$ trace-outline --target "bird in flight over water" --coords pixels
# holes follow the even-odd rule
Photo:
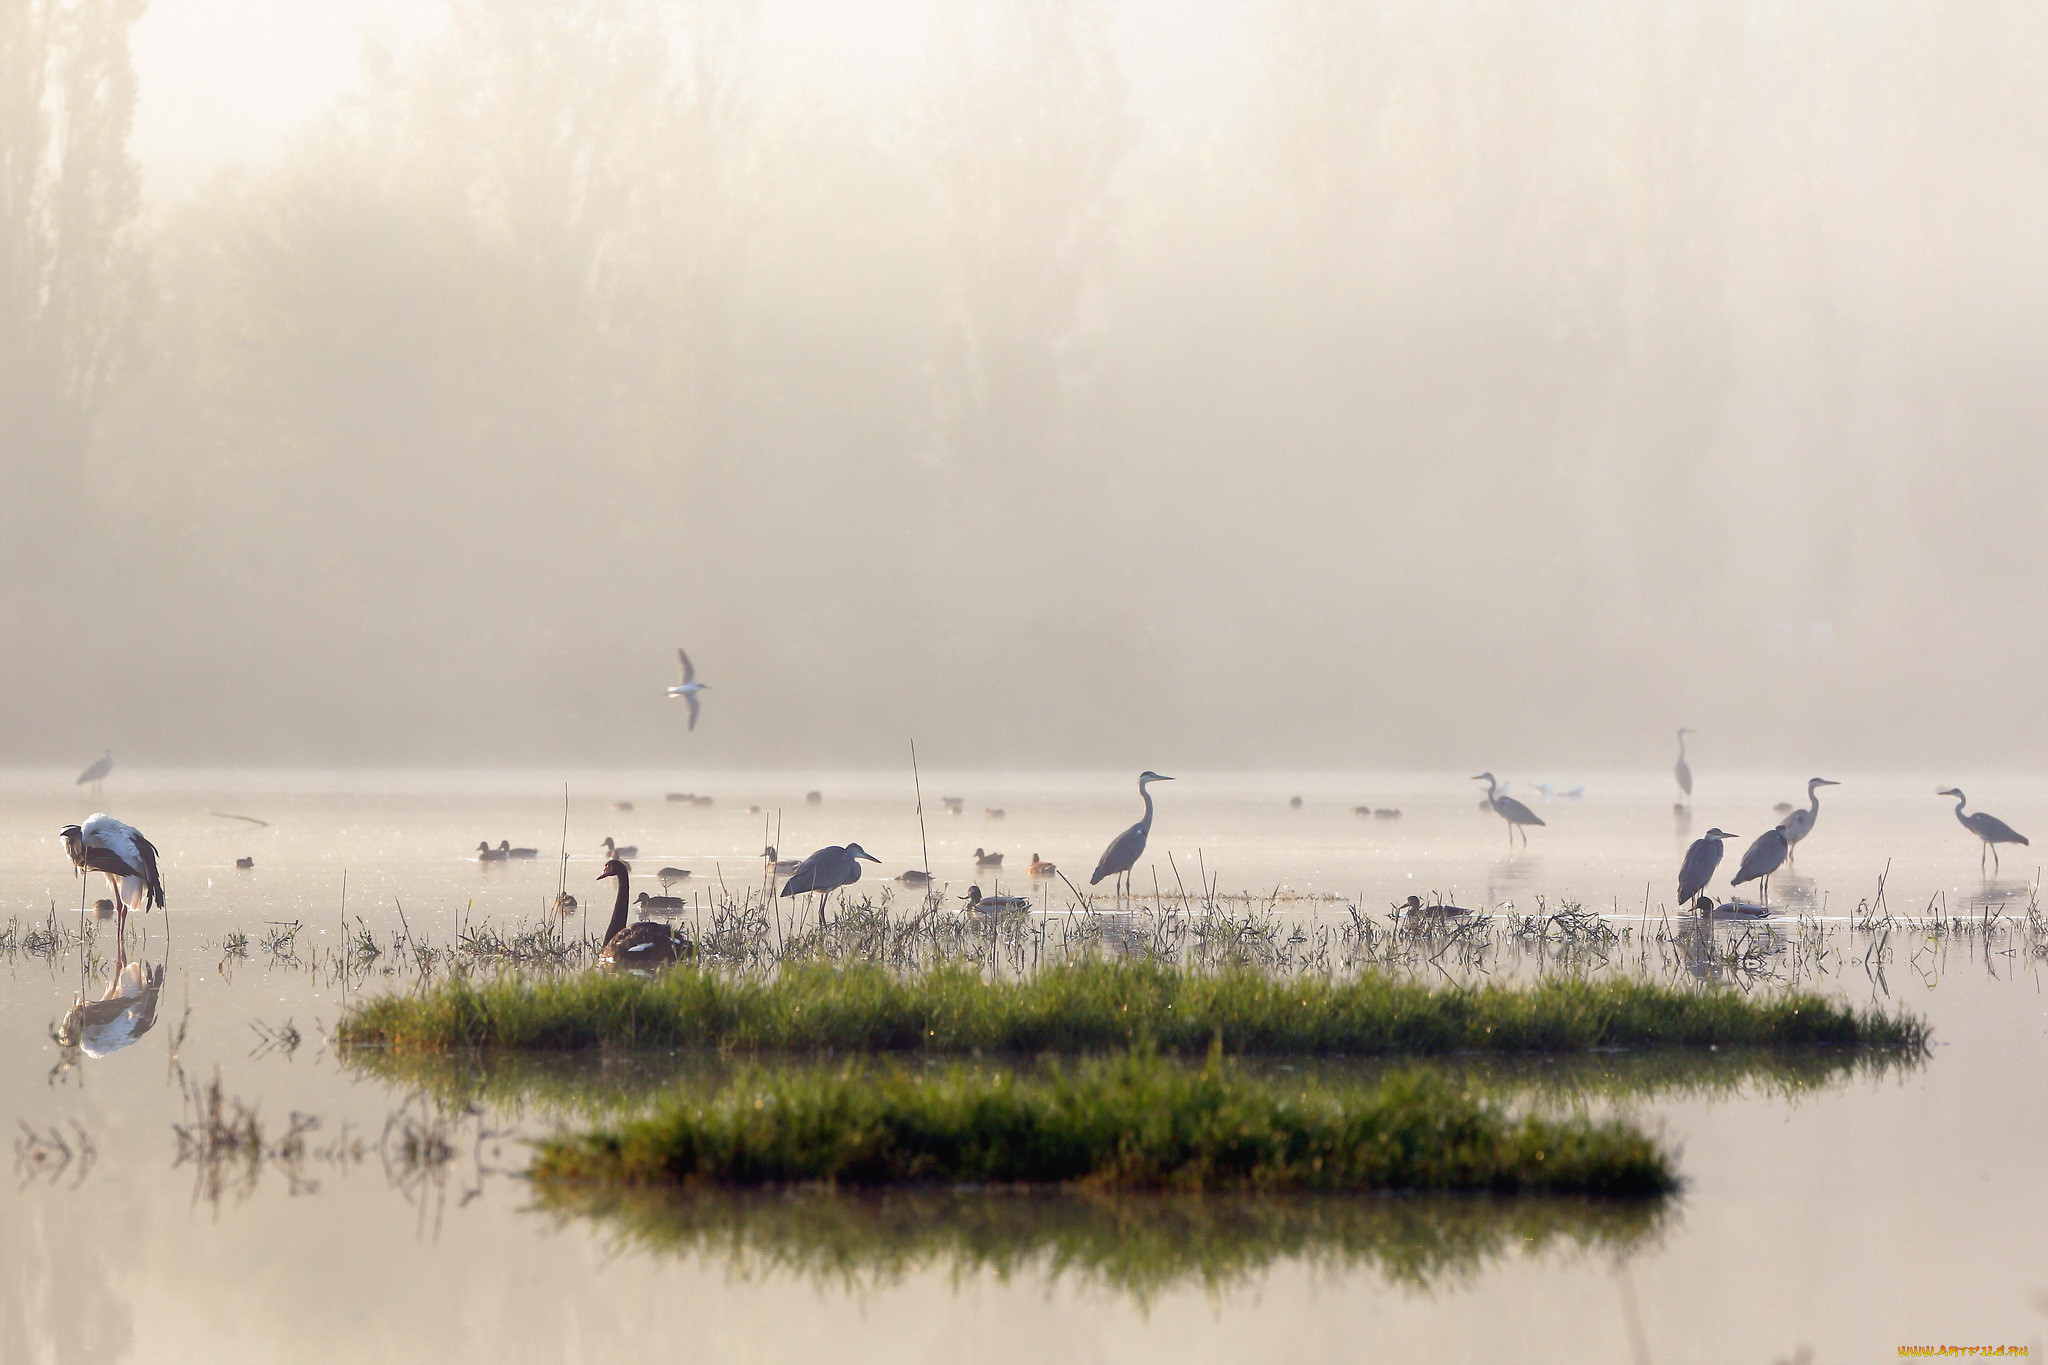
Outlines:
[[[681,682],[667,689],[668,697],[684,699],[688,704],[690,717],[688,728],[694,730],[700,711],[698,693],[708,688],[708,684],[696,681],[694,667],[685,650],[678,648],[677,653],[679,661]]]

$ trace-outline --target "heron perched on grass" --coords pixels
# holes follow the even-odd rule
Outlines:
[[[1809,809],[1803,810],[1793,809],[1785,818],[1784,824],[1790,860],[1796,865],[1796,847],[1811,831],[1817,819],[1818,811],[1818,788],[1830,785],[1841,785],[1836,781],[1815,777],[1808,781]]]
[[[1949,788],[1936,793],[1941,796],[1952,796],[1956,798],[1955,815],[1961,824],[1982,840],[1983,846],[1980,850],[1980,871],[1982,866],[1984,850],[1989,850],[1994,874],[1998,869],[1997,845],[2002,843],[2028,845],[2030,840],[1999,819],[1985,812],[1964,813],[1966,797],[1960,788]]]
[[[779,892],[783,898],[814,892],[820,893],[821,923],[824,904],[832,891],[859,881],[862,874],[860,860],[879,863],[879,859],[868,853],[856,842],[843,846],[828,846],[814,852],[793,870]]]
[[[1115,877],[1123,879],[1125,893],[1128,894],[1128,874],[1145,849],[1154,815],[1154,802],[1148,791],[1149,783],[1176,779],[1148,770],[1139,775],[1138,787],[1144,806],[1143,815],[1137,822],[1113,839],[1101,856],[1090,880],[1091,887],[1106,878]]]
[[[1693,787],[1693,775],[1687,760],[1685,750],[1685,736],[1693,731],[1688,728],[1680,728],[1677,732],[1679,750],[1674,770],[1674,776],[1685,800],[1689,801]]]
[[[1740,885],[1747,881],[1762,879],[1762,895],[1765,902],[1769,899],[1768,879],[1786,862],[1789,849],[1785,826],[1781,824],[1759,836],[1746,851],[1736,874],[1731,880],[1731,885]]]
[[[698,694],[710,685],[697,681],[693,664],[684,650],[679,647],[677,651],[680,671],[680,683],[665,690],[669,698],[678,698],[686,701],[689,711],[688,729],[693,731],[699,718],[700,704]]]
[[[105,875],[115,894],[118,929],[124,930],[128,912],[166,905],[156,847],[133,826],[103,813],[95,813],[83,823],[64,826],[60,832],[69,858],[79,872],[98,871]]]
[[[1724,849],[1722,841],[1735,836],[1716,827],[1711,829],[1689,847],[1681,866],[1678,879],[1678,901],[1681,906],[1693,900],[1710,882],[1723,857]]]
[[[1522,802],[1500,792],[1497,780],[1489,771],[1475,776],[1472,780],[1484,780],[1488,785],[1486,804],[1507,822],[1510,844],[1519,829],[1525,847],[1527,842],[1525,827],[1531,825],[1542,826],[1547,823]]]

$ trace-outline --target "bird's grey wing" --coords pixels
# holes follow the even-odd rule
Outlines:
[[[1129,870],[1142,848],[1143,833],[1139,826],[1134,824],[1110,843],[1101,856],[1090,880],[1090,885],[1095,885],[1105,878]]]
[[[781,896],[793,896],[815,890],[820,871],[823,849],[801,861],[789,875],[780,892]]]
[[[694,668],[686,652],[680,646],[677,651],[681,672],[681,681],[684,686],[694,681]]]
[[[698,720],[700,711],[700,704],[698,698],[694,693],[684,695],[689,711],[689,719],[687,729],[693,731]]]
[[[1523,803],[1512,797],[1502,796],[1497,799],[1497,807],[1515,823],[1543,825],[1546,823]]]

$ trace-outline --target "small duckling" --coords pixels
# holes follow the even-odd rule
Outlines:
[[[1028,870],[1031,877],[1037,879],[1047,879],[1053,877],[1057,872],[1056,864],[1041,859],[1035,851],[1032,855]]]
[[[975,864],[978,868],[989,869],[998,869],[1002,866],[1003,854],[999,852],[988,852],[978,846],[974,852]]]
[[[237,869],[244,870],[254,869],[253,857],[243,856],[236,859],[234,864]]]

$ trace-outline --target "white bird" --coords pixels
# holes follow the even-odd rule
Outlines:
[[[1810,833],[1817,819],[1818,809],[1818,787],[1841,784],[1835,781],[1816,777],[1809,780],[1808,787],[1810,807],[1806,810],[1792,810],[1785,818],[1784,825],[1790,860],[1796,864],[1796,845]]]
[[[696,681],[694,667],[686,652],[679,647],[677,651],[681,678],[678,685],[669,687],[666,691],[669,698],[679,698],[687,702],[689,710],[688,728],[693,731],[699,718],[700,704],[697,693],[707,689],[709,685]]]
[[[165,966],[127,962],[124,947],[118,946],[112,979],[101,998],[89,1001],[80,992],[54,1032],[59,1047],[78,1047],[87,1057],[100,1058],[132,1045],[154,1026]]]
[[[1689,801],[1693,786],[1693,775],[1686,758],[1685,749],[1685,736],[1693,731],[1682,727],[1677,732],[1679,749],[1678,756],[1674,769],[1674,775],[1684,797]]]
[[[134,827],[103,813],[95,813],[81,825],[66,825],[60,832],[72,864],[82,872],[90,870],[103,872],[112,887],[118,915],[117,927],[124,930],[127,912],[166,905],[155,846]]]
[[[1486,804],[1507,822],[1511,844],[1516,833],[1520,830],[1523,843],[1527,845],[1525,826],[1532,825],[1542,826],[1547,823],[1521,802],[1500,792],[1496,778],[1489,771],[1476,776],[1471,780],[1485,780],[1488,784]]]

